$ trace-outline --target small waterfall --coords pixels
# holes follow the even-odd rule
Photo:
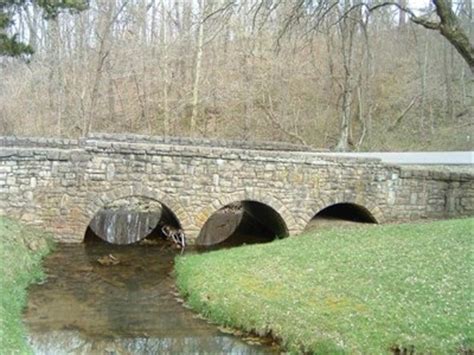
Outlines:
[[[114,205],[105,207],[96,214],[90,223],[90,227],[94,233],[102,239],[110,243],[117,244],[129,244],[137,242],[145,238],[152,231],[157,227],[162,215],[162,208],[161,204],[132,200],[126,200]]]

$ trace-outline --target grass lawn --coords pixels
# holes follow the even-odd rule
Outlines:
[[[357,353],[372,354],[389,353],[392,347],[414,347],[416,353],[454,354],[464,349],[473,349],[474,341],[473,300],[473,279],[474,219],[463,219],[420,224],[388,225],[384,226],[368,225],[352,229],[335,228],[268,243],[177,258],[175,268],[178,287],[191,307],[216,323],[262,334],[271,332],[291,352],[305,351],[321,353]]]
[[[29,284],[44,277],[41,270],[41,258],[53,247],[49,236],[36,230],[22,225],[10,219],[0,217],[0,354],[29,353],[30,349],[26,343],[25,330],[21,320],[21,313],[26,301],[26,289]]]

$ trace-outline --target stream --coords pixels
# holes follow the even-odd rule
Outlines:
[[[43,284],[30,286],[28,303],[24,316],[24,321],[29,333],[28,340],[35,354],[248,354],[279,353],[279,349],[270,340],[248,337],[236,337],[199,318],[196,314],[184,307],[176,292],[171,274],[176,251],[164,244],[119,246],[97,241],[92,243],[78,244],[59,244],[56,250],[43,262],[47,278]]]

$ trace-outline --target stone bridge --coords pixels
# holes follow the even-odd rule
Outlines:
[[[380,223],[400,221],[470,216],[474,215],[474,173],[449,172],[410,168],[383,164],[378,159],[360,159],[329,156],[291,145],[264,143],[255,146],[247,143],[138,136],[114,136],[101,134],[78,140],[0,137],[0,215],[6,215],[40,227],[53,233],[58,240],[66,242],[81,242],[92,219],[100,209],[120,198],[136,196],[158,201],[171,211],[191,241],[195,241],[206,222],[214,212],[234,202],[246,202],[258,218],[279,226],[278,234],[298,235],[317,214],[332,206],[350,206],[349,212],[362,213],[371,220]]]

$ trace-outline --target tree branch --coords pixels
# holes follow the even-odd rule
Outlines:
[[[266,116],[269,120],[271,122],[282,132],[288,136],[296,140],[300,143],[305,146],[309,146],[305,140],[298,134],[295,132],[290,131],[285,128],[273,113],[273,110],[268,109],[265,105],[261,104],[258,104],[258,107],[262,109],[266,115]],[[271,99],[270,100],[270,106],[272,106]]]
[[[447,39],[455,48],[467,64],[471,70],[471,73],[474,74],[474,47],[470,41],[468,36],[462,28],[455,13],[452,9],[450,2],[445,0],[431,0],[435,6],[437,14],[440,20],[439,22],[434,22],[422,17],[417,16],[409,9],[401,6],[395,2],[386,2],[370,7],[364,4],[370,12],[385,6],[394,6],[401,10],[409,14],[411,21],[428,29],[439,31],[441,35]]]

